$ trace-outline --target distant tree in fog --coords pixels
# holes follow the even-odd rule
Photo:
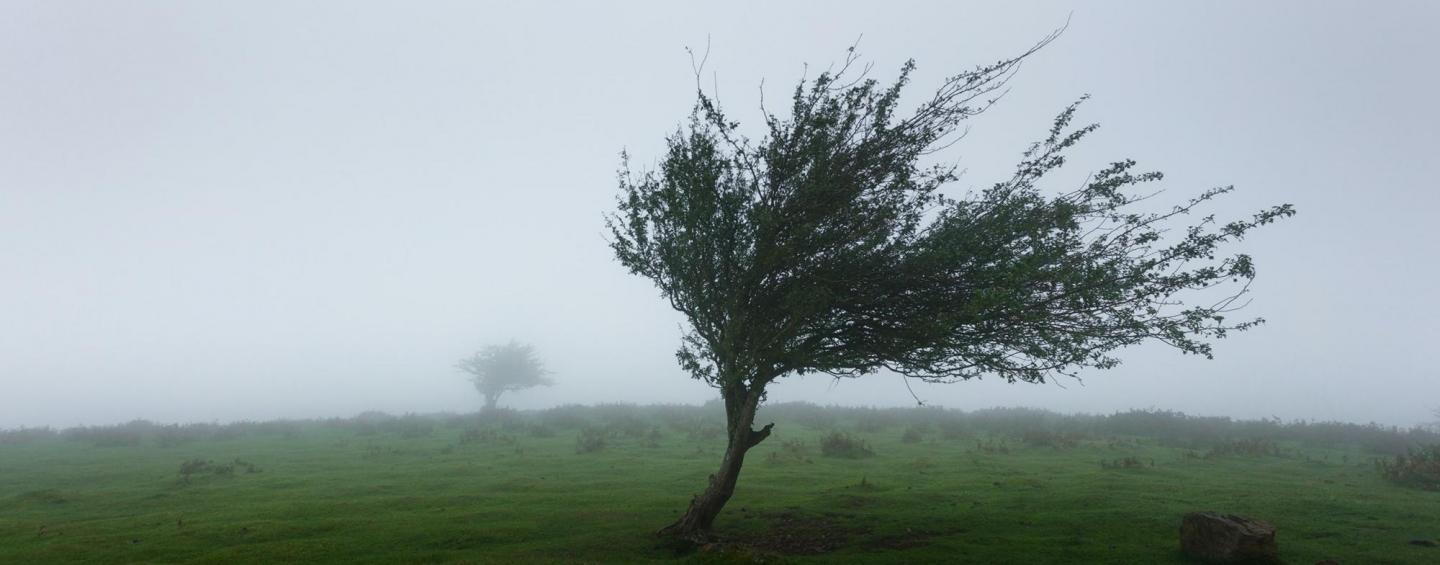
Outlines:
[[[485,411],[491,411],[496,407],[499,397],[506,392],[554,384],[546,375],[550,373],[545,370],[532,345],[519,343],[512,340],[509,344],[490,346],[459,362],[457,367],[468,374],[477,390],[485,398]]]
[[[1011,176],[983,190],[952,195],[940,192],[958,178],[956,168],[932,157],[964,133],[961,123],[989,108],[1023,60],[1054,37],[1018,57],[953,75],[908,113],[901,113],[901,93],[915,65],[908,61],[889,87],[853,70],[854,48],[841,68],[799,82],[788,102],[789,115],[766,114],[758,142],[748,138],[703,89],[686,126],[671,136],[657,170],[634,173],[623,155],[618,209],[607,217],[612,251],[630,272],[649,278],[690,324],[676,357],[688,373],[720,390],[728,419],[728,444],[720,468],[678,521],[661,532],[701,539],[733,492],[746,452],[767,438],[774,424],[752,429],[767,386],[783,376],[822,373],[838,378],[867,376],[883,369],[931,382],[956,382],[984,376],[1038,383],[1088,368],[1111,368],[1120,362],[1110,352],[1145,341],[1159,341],[1189,354],[1211,356],[1211,341],[1262,323],[1263,319],[1229,320],[1257,272],[1249,255],[1220,252],[1259,226],[1294,213],[1290,205],[1276,206],[1226,224],[1206,215],[1189,227],[1174,222],[1232,189],[1214,188],[1157,213],[1134,205],[1155,195],[1135,188],[1161,179],[1161,173],[1136,171],[1132,160],[1120,160],[1064,185],[1042,190],[1040,181],[1066,163],[1066,152],[1098,127],[1072,125],[1079,101],[1060,113],[1045,137],[1025,151]]]

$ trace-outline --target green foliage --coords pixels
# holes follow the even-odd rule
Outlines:
[[[957,178],[954,167],[924,165],[928,156],[947,147],[966,120],[983,112],[1030,50],[1019,57],[952,76],[929,98],[904,116],[899,101],[915,65],[907,61],[891,86],[849,72],[854,53],[839,72],[826,72],[794,88],[788,115],[766,114],[762,137],[754,142],[702,91],[688,125],[671,137],[657,170],[637,173],[622,165],[617,211],[608,217],[613,252],[630,272],[649,278],[691,324],[677,358],[690,373],[736,398],[784,375],[814,372],[851,377],[886,368],[926,380],[948,382],[987,375],[1035,383],[1085,367],[1109,368],[1120,362],[1109,352],[1147,340],[1161,341],[1189,354],[1211,355],[1211,341],[1262,322],[1227,320],[1257,272],[1249,255],[1222,252],[1255,228],[1294,213],[1287,203],[1226,223],[1207,215],[1188,228],[1174,224],[1232,188],[1213,188],[1161,212],[1143,212],[1138,204],[1152,195],[1136,187],[1161,179],[1160,173],[1136,171],[1134,160],[1120,160],[1103,167],[1078,188],[1044,189],[1041,181],[1066,163],[1066,153],[1098,127],[1072,124],[1079,103],[1060,112],[1047,136],[1024,152],[1012,176],[978,193],[953,198],[942,191]],[[1228,286],[1230,292],[1215,302],[1215,288]]]

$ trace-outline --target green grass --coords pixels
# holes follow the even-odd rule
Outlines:
[[[1206,509],[1248,515],[1275,523],[1282,556],[1287,562],[1440,563],[1440,548],[1411,545],[1410,540],[1440,538],[1440,492],[1407,489],[1381,480],[1369,455],[1356,449],[1321,449],[1281,443],[1281,455],[1194,457],[1203,451],[1166,447],[1155,439],[1086,435],[1073,447],[1027,447],[1019,437],[973,431],[950,439],[934,430],[902,442],[905,425],[865,426],[843,418],[823,426],[780,421],[773,436],[750,453],[737,492],[716,527],[733,544],[679,555],[650,534],[675,517],[718,464],[723,439],[693,440],[678,428],[662,425],[657,447],[641,434],[610,433],[602,451],[577,454],[575,426],[540,438],[517,426],[481,442],[461,443],[462,427],[437,426],[432,435],[360,434],[340,427],[308,426],[292,437],[271,433],[161,447],[148,440],[137,446],[103,447],[57,438],[0,447],[0,563],[99,562],[342,562],[346,563],[739,561],[760,558],[793,562],[1184,563],[1176,539],[1182,514]],[[833,428],[864,440],[876,455],[851,459],[822,457],[818,439]],[[178,474],[181,463],[194,458],[255,463],[262,472],[193,476],[187,485]],[[1143,462],[1139,468],[1105,469],[1100,463],[1130,457]]]

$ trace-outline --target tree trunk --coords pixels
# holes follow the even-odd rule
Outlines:
[[[485,394],[485,400],[484,413],[493,413],[497,406],[499,394]]]
[[[661,529],[658,534],[700,542],[704,541],[712,527],[714,520],[733,494],[745,455],[749,450],[770,435],[773,423],[758,431],[751,429],[762,390],[731,389],[722,391],[727,409],[728,445],[718,471],[710,476],[707,488],[701,493],[693,497],[685,513],[674,523]]]

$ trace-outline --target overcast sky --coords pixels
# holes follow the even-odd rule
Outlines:
[[[479,347],[513,338],[534,343],[555,373],[556,387],[508,395],[501,403],[522,408],[589,402],[702,402],[716,395],[673,362],[682,322],[647,280],[628,275],[605,246],[602,215],[614,202],[619,151],[628,148],[639,166],[650,166],[695,99],[687,46],[712,48],[706,69],[727,108],[754,127],[760,91],[781,99],[805,70],[831,64],[857,39],[877,78],[890,79],[907,57],[918,60],[911,93],[918,97],[949,74],[1020,52],[1071,17],[1069,31],[1026,63],[1000,106],[971,122],[972,133],[950,152],[967,170],[955,193],[1000,180],[1064,105],[1089,92],[1079,119],[1103,124],[1066,169],[1078,176],[1126,156],[1167,174],[1165,198],[1180,199],[1219,184],[1239,189],[1212,208],[1223,219],[1289,201],[1300,213],[1243,241],[1260,268],[1250,312],[1271,322],[1220,343],[1213,362],[1153,345],[1128,350],[1118,370],[1085,372],[1083,385],[1011,385],[990,381],[914,387],[926,402],[957,408],[1022,405],[1088,413],[1154,407],[1204,414],[1414,424],[1440,408],[1436,363],[1439,190],[1436,3],[999,3],[986,7],[957,3],[518,3],[504,7],[471,2],[69,2],[9,0],[0,5],[0,427],[112,423],[132,419],[207,421],[348,415],[370,408],[395,412],[472,411],[482,402],[453,363]],[[792,378],[773,388],[769,400],[874,405],[914,404],[898,376],[861,379]]]

